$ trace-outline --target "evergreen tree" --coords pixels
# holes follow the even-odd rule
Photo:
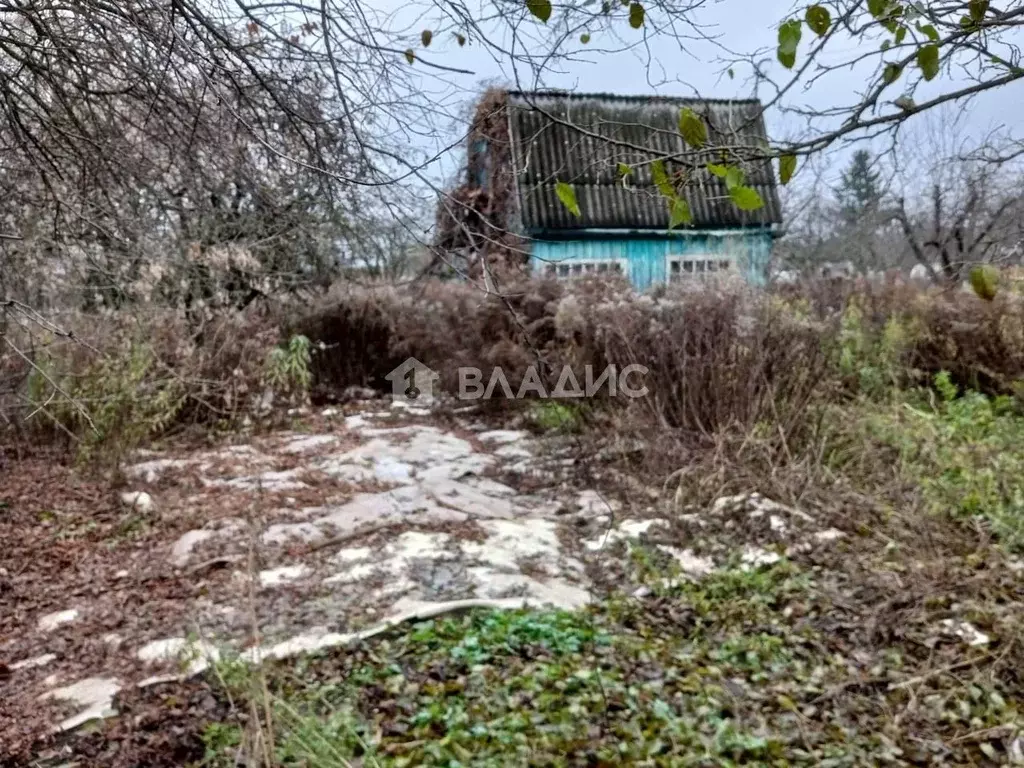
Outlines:
[[[858,150],[854,154],[846,170],[842,172],[840,184],[836,191],[836,196],[843,224],[854,225],[862,221],[865,217],[878,211],[882,193],[878,183],[880,173],[873,169],[874,158],[868,150]]]

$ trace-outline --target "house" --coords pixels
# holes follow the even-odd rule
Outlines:
[[[521,264],[536,272],[562,277],[613,272],[625,274],[637,289],[725,270],[738,273],[751,283],[764,284],[774,238],[779,234],[781,211],[771,161],[755,157],[768,145],[761,105],[755,100],[700,100],[662,97],[490,90],[479,103],[469,137],[466,176],[462,185],[444,202],[438,225],[440,249],[459,254],[466,264]],[[684,180],[679,187],[693,216],[690,224],[670,229],[670,209],[651,175],[652,160],[676,156],[685,160],[665,162],[667,174]],[[756,210],[741,211],[731,200],[724,180],[707,169],[707,163],[720,163],[726,146],[733,153],[730,161],[745,171],[744,184],[757,190],[764,204]],[[679,122],[682,109],[691,108],[706,124],[708,139],[696,159],[680,135]],[[556,193],[558,183],[572,185],[580,215],[572,213]],[[632,169],[623,177],[621,165]]]

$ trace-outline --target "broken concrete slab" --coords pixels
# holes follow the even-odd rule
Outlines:
[[[60,626],[75,621],[80,615],[78,609],[66,609],[68,610],[59,611],[44,615],[38,619],[37,624],[38,630],[45,633],[52,632]]]
[[[87,722],[112,716],[116,714],[113,704],[114,696],[122,689],[118,679],[106,677],[90,677],[64,687],[47,692],[40,696],[40,700],[53,699],[70,703],[83,708],[80,712],[60,722],[56,728],[57,731],[67,731],[72,730]]]

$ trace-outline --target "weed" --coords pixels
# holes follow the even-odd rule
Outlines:
[[[130,340],[115,354],[98,358],[78,376],[64,376],[59,383],[68,398],[54,398],[49,383],[59,377],[48,357],[29,379],[27,386],[29,395],[38,410],[47,412],[53,419],[78,436],[78,459],[83,462],[108,458],[115,463],[127,452],[166,429],[175,420],[187,399],[181,382],[163,370],[151,347],[145,342]]]
[[[230,756],[241,745],[243,736],[242,730],[238,725],[213,722],[207,725],[202,734],[202,739],[205,749],[203,765],[211,767],[233,765],[234,763]]]
[[[927,510],[934,514],[949,514],[987,524],[1001,541],[1011,549],[1024,550],[1024,419],[1011,396],[989,397],[973,391],[961,393],[947,373],[939,373],[934,380],[934,390],[919,390],[889,407],[859,406],[845,412],[845,419],[862,432],[860,440],[867,440],[860,451],[876,450],[878,445],[895,453],[895,465],[900,475],[920,487]]]
[[[266,366],[266,381],[278,392],[304,401],[308,395],[312,380],[311,367],[311,343],[305,335],[293,335],[286,345],[275,346],[268,355]]]
[[[580,431],[583,425],[582,406],[575,403],[566,403],[555,400],[542,399],[531,403],[528,413],[528,420],[539,429],[550,432],[567,433],[575,433]]]

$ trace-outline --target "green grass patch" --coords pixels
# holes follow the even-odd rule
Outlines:
[[[278,765],[485,766],[536,765],[875,765],[893,757],[891,742],[840,717],[828,723],[816,719],[815,699],[846,673],[841,663],[825,652],[815,632],[786,617],[785,607],[805,595],[808,579],[785,561],[767,570],[715,574],[698,584],[684,583],[651,601],[613,599],[586,611],[479,612],[418,623],[346,652],[306,658],[270,672]],[[218,724],[206,739],[209,746],[226,745],[209,760],[234,758],[238,735]],[[259,696],[259,686],[229,676],[235,697]]]
[[[867,445],[863,450],[879,445],[896,455],[895,466],[899,474],[919,487],[927,511],[982,522],[990,527],[997,538],[1011,550],[1024,551],[1024,420],[1018,399],[1007,396],[990,397],[971,391],[960,393],[945,373],[936,377],[935,390],[918,390],[890,406],[862,405],[855,417]]]

